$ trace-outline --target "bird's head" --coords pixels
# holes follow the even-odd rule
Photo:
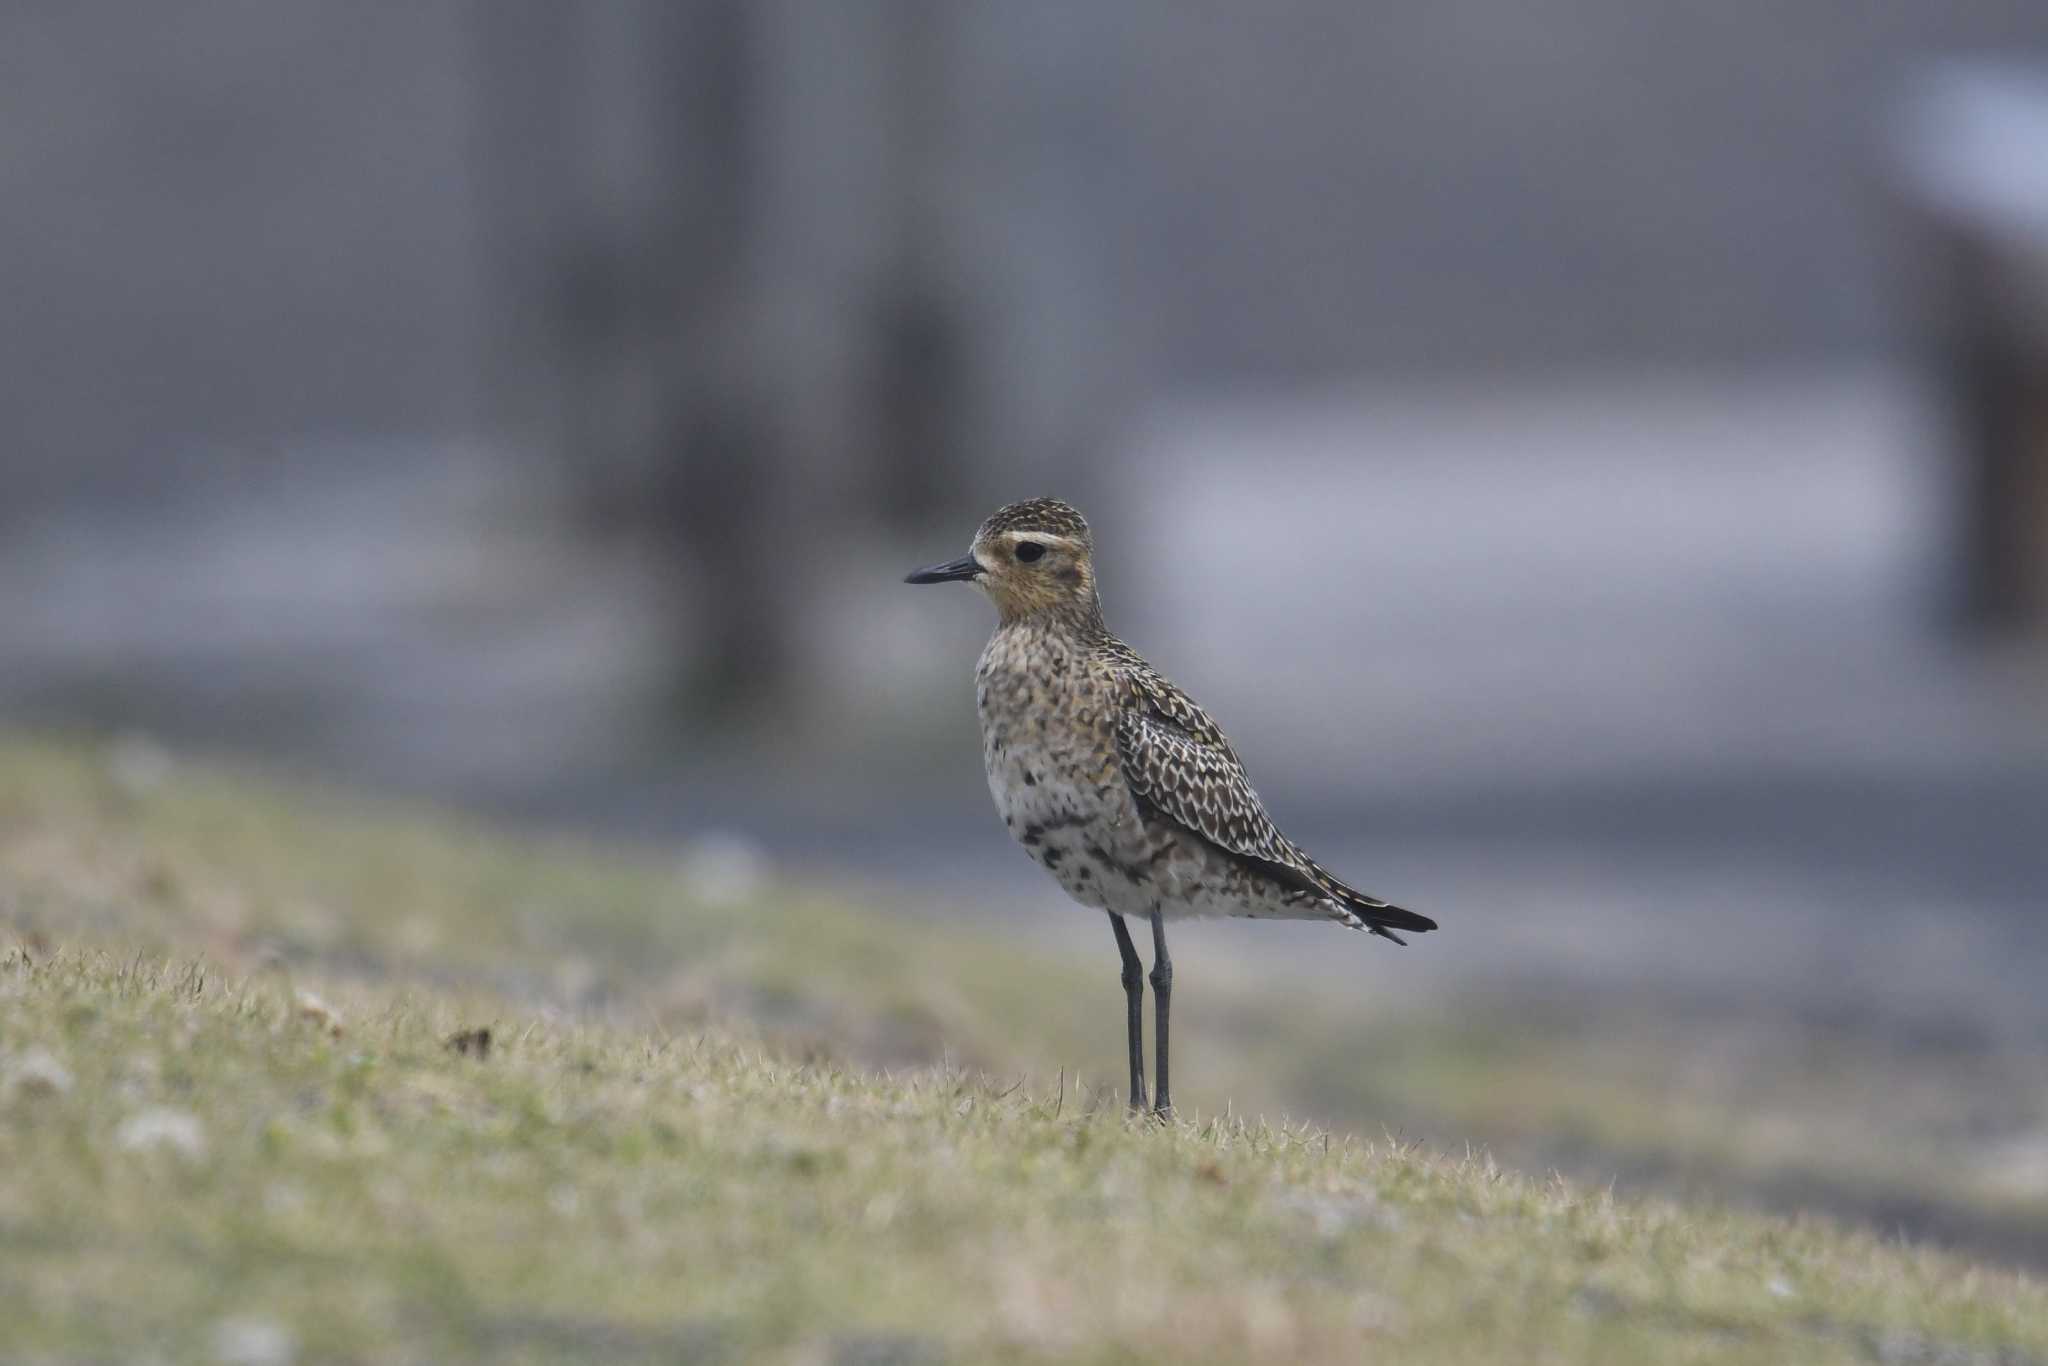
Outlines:
[[[1092,561],[1092,542],[1087,522],[1074,507],[1057,499],[1041,498],[1008,504],[990,516],[978,529],[966,557],[916,570],[905,578],[911,584],[965,581],[987,593],[1005,623],[1036,615],[1074,613],[1092,619],[1100,613]]]

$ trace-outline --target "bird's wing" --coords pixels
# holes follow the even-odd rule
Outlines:
[[[1126,781],[1142,804],[1231,854],[1307,874],[1306,859],[1274,825],[1226,737],[1202,708],[1177,687],[1135,658],[1119,670],[1122,684],[1116,741]]]
[[[1205,710],[1133,653],[1119,656],[1120,706],[1117,721],[1117,746],[1125,780],[1142,807],[1254,866],[1285,885],[1330,903],[1333,918],[1401,942],[1389,928],[1420,932],[1435,929],[1435,922],[1354,889],[1327,872],[1279,830],[1266,811],[1229,741]]]

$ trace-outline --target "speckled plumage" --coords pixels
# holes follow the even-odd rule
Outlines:
[[[1143,1107],[1139,961],[1123,920],[1133,917],[1150,922],[1156,951],[1152,982],[1158,1010],[1158,1108],[1168,1111],[1166,1028],[1173,969],[1166,953],[1164,920],[1191,916],[1326,919],[1402,942],[1396,933],[1433,930],[1436,922],[1348,887],[1274,826],[1228,739],[1203,709],[1106,628],[1093,576],[1091,531],[1079,512],[1057,499],[1036,499],[1003,507],[981,525],[968,556],[912,573],[910,583],[971,582],[996,604],[1000,619],[975,671],[989,791],[1010,833],[1077,903],[1107,911],[1122,955],[1129,1016],[1132,1105]]]
[[[1433,923],[1341,884],[1276,828],[1227,738],[1203,709],[1117,637],[1076,622],[1028,618],[1000,625],[982,654],[975,679],[991,795],[1013,838],[1080,904],[1128,915],[1203,916],[1327,919],[1392,937],[1391,930],[1428,930]]]
[[[1072,592],[1035,610],[1005,612],[977,667],[977,695],[990,793],[1012,836],[1081,904],[1127,915],[1148,915],[1155,907],[1168,917],[1211,915],[1332,920],[1383,935],[1434,928],[1433,922],[1348,887],[1320,866],[1274,826],[1227,737],[1199,705],[1106,628],[1093,586],[1089,528],[1079,512],[1059,500],[1037,499],[1002,507],[976,533],[977,558],[997,558],[1020,535],[1068,539],[1081,549],[1076,566],[1086,577]]]
[[[1006,532],[1035,532],[1071,539],[1083,545],[1092,545],[1090,529],[1084,517],[1069,504],[1054,498],[1038,498],[1006,504],[985,520],[977,533],[977,542],[986,541]]]

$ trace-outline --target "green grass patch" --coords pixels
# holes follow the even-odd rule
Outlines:
[[[2048,1362],[2048,1296],[2037,1281],[1819,1221],[1775,1220],[1704,1201],[1638,1200],[1504,1173],[1457,1133],[1595,1131],[1594,1143],[1668,1145],[1691,1120],[1657,1115],[1658,1076],[1641,1055],[1562,1023],[1517,1028],[1482,1012],[1386,1013],[1312,996],[1275,1001],[1218,971],[1178,1036],[1193,1095],[1236,1095],[1169,1126],[1125,1118],[1117,1094],[1081,1080],[1117,1078],[1119,999],[1108,965],[773,882],[739,897],[655,854],[507,834],[407,803],[365,802],[150,755],[0,741],[0,1359],[224,1361],[676,1360],[902,1362],[1036,1360]],[[1313,1089],[1367,1114],[1425,1116],[1433,1145],[1241,1119]],[[1800,1057],[1781,1074],[1787,1115],[1800,1076],[1824,1063]]]
[[[1001,1085],[978,1073],[926,1068],[891,1074],[792,1060],[713,1025],[674,1035],[578,1017],[536,1015],[483,994],[306,983],[278,971],[227,979],[199,962],[13,949],[0,964],[7,1056],[0,1069],[0,1289],[12,1357],[318,1360],[1353,1360],[1795,1361],[2048,1359],[2048,1296],[2038,1284],[1824,1226],[1627,1200],[1507,1175],[1489,1163],[1237,1119],[1162,1125],[1125,1118],[1113,1094]],[[482,1026],[492,1030],[487,1052],[448,1041]]]

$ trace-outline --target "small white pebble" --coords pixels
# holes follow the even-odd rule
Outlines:
[[[884,1229],[894,1221],[900,1205],[899,1197],[892,1192],[883,1192],[872,1197],[866,1204],[863,1211],[863,1223],[870,1229]]]
[[[1790,1283],[1781,1277],[1770,1279],[1766,1286],[1766,1291],[1774,1297],[1782,1299],[1789,1299],[1795,1297],[1796,1292]]]
[[[0,1074],[0,1096],[13,1097],[55,1096],[66,1094],[73,1088],[73,1078],[68,1069],[47,1049],[35,1047],[26,1051],[6,1067],[4,1074]]]
[[[118,788],[131,797],[144,796],[162,787],[172,776],[173,762],[169,753],[163,746],[143,735],[129,734],[116,740],[107,754],[107,771]]]
[[[289,1366],[296,1356],[296,1343],[290,1329],[273,1319],[254,1316],[236,1316],[221,1321],[215,1330],[214,1343],[217,1359],[225,1366]]]
[[[164,1149],[195,1162],[204,1159],[207,1145],[205,1131],[198,1118],[188,1112],[162,1107],[141,1110],[123,1120],[114,1133],[115,1145],[123,1150],[135,1152]]]
[[[765,890],[771,873],[767,854],[757,842],[732,832],[713,831],[702,834],[687,847],[681,861],[681,875],[691,895],[712,906],[731,906],[758,898]]]

